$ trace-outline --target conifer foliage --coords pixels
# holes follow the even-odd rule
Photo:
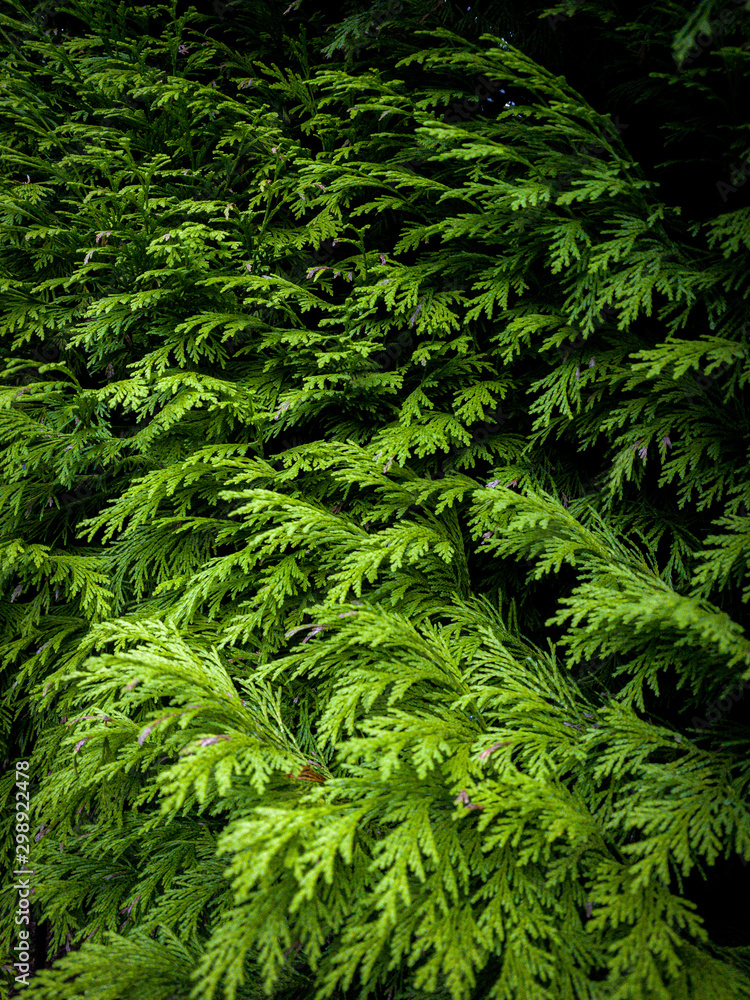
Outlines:
[[[351,6],[336,24],[300,4],[214,4],[214,10],[71,0],[64,12],[12,2],[0,17],[0,303],[0,605],[2,862],[17,866],[16,762],[29,762],[32,971],[25,979],[5,957],[3,995],[40,1000],[249,1000],[260,997],[491,1000],[732,1000],[750,996],[750,921],[721,914],[723,884],[747,889],[750,854],[749,567],[750,204],[742,187],[750,15],[740,3],[633,5],[579,2],[555,7],[480,3],[471,15],[446,3],[388,2]],[[2,886],[2,954],[11,956],[18,929],[14,886]]]

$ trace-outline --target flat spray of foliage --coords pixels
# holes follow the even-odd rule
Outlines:
[[[749,948],[713,941],[682,880],[726,857],[750,859],[750,735],[745,704],[706,719],[707,707],[750,676],[748,436],[750,209],[726,199],[709,218],[689,219],[629,151],[628,133],[557,74],[493,33],[470,41],[407,4],[371,12],[379,44],[344,54],[353,30],[285,39],[283,63],[263,59],[259,40],[213,41],[198,16],[154,7],[74,2],[81,32],[45,36],[17,14],[2,13],[0,172],[0,549],[4,863],[13,864],[13,760],[31,759],[33,912],[51,959],[22,992],[30,1000],[240,1000],[263,997],[489,1000],[728,1000],[750,996]],[[644,80],[667,108],[660,136],[687,135],[700,148],[703,124],[724,121],[723,82],[743,79],[750,56],[736,41],[747,14],[689,67],[678,62],[718,5],[663,4],[647,41],[672,69]],[[13,889],[2,887],[2,943],[14,941]],[[591,37],[637,34],[604,11]],[[726,127],[720,152],[731,166],[742,141]]]

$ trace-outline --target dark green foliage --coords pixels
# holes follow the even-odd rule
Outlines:
[[[731,1000],[750,996],[750,924],[719,911],[719,885],[748,890],[750,750],[748,601],[750,212],[742,172],[750,15],[736,3],[725,20],[717,3],[634,5],[627,21],[607,2],[540,8],[398,2],[350,6],[338,20],[288,4],[221,4],[201,17],[189,6],[73,2],[35,24],[19,9],[0,14],[0,303],[0,495],[2,862],[16,867],[14,764],[30,760],[33,963],[28,1000],[202,1000],[269,997],[488,1000]],[[17,935],[15,886],[2,886],[2,933],[8,956]],[[2,997],[15,995],[9,958]]]

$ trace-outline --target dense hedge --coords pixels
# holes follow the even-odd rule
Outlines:
[[[748,13],[741,5],[636,4],[625,23],[608,2],[528,10],[521,4],[480,5],[470,16],[449,4],[397,2],[352,6],[337,20],[287,4],[140,7],[76,0],[64,9],[1,15],[0,258],[0,614],[3,864],[4,997],[148,1000],[275,997],[634,1000],[750,997],[750,922],[727,898],[744,899],[750,850],[748,733],[748,378],[750,212],[743,165]]]

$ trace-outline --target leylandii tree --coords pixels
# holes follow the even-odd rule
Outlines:
[[[670,4],[621,24],[606,3],[518,13],[514,41],[430,22],[433,4],[359,7],[336,28],[270,7],[258,37],[177,10],[74,2],[68,31],[41,35],[19,15],[4,15],[2,178],[2,518],[4,795],[12,801],[16,760],[31,760],[33,916],[50,960],[24,987],[30,1000],[300,997],[607,998],[750,997],[747,923],[726,931],[711,904],[716,870],[750,859],[747,705],[739,698],[750,672],[747,608],[748,255],[750,222],[737,175],[716,202],[659,186],[672,168],[648,144],[649,127],[697,163],[735,161],[745,84],[744,11],[718,36],[710,5]],[[584,44],[612,67],[606,90],[580,68]],[[13,887],[3,889],[3,930],[10,949],[16,932]],[[4,861],[18,857],[13,825],[5,820]],[[497,25],[508,6],[480,13]],[[702,128],[718,138],[706,155]]]

